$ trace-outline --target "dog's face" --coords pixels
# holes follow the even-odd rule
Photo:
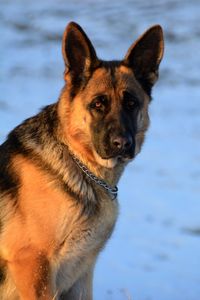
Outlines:
[[[131,46],[125,58],[121,61],[111,61],[107,62],[98,59],[95,51],[91,43],[81,28],[76,23],[70,23],[65,32],[63,38],[63,55],[66,66],[65,77],[67,84],[63,93],[63,98],[65,102],[64,109],[67,116],[66,135],[70,143],[76,145],[78,142],[80,151],[85,151],[90,158],[97,161],[101,165],[108,167],[114,167],[119,163],[123,163],[131,159],[140,151],[149,122],[148,111],[148,106],[151,96],[151,89],[158,76],[158,69],[163,53],[163,37],[161,27],[157,25],[151,28],[138,40]]]

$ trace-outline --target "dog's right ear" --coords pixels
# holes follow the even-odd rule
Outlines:
[[[69,75],[71,81],[79,84],[90,76],[92,70],[98,66],[98,61],[96,53],[94,48],[88,37],[80,26],[74,22],[70,22],[67,27],[63,35],[62,48],[62,52],[66,68],[65,75],[67,80]]]

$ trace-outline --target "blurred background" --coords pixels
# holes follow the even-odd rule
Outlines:
[[[106,59],[121,59],[133,41],[150,26],[157,23],[162,25],[165,35],[165,54],[160,70],[160,79],[153,91],[153,101],[150,108],[151,124],[142,152],[127,169],[119,185],[120,215],[114,234],[100,256],[96,267],[94,283],[94,300],[200,300],[200,294],[200,0],[194,0],[122,0],[76,0],[72,1],[62,0],[0,0],[0,142],[4,140],[8,132],[22,120],[38,112],[39,108],[56,100],[63,85],[63,74],[64,68],[61,53],[61,42],[62,34],[67,23],[72,20],[78,22],[88,34],[97,50],[99,57]]]

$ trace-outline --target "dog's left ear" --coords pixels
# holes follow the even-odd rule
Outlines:
[[[160,25],[155,25],[146,31],[129,49],[124,59],[123,63],[132,69],[136,78],[142,86],[145,91],[150,95],[152,87],[156,81],[158,77],[158,71],[159,65],[163,56],[164,46],[163,32]]]
[[[92,44],[87,36],[83,30],[79,25],[74,22],[70,22],[67,27],[63,35],[62,47],[62,51],[65,64],[66,68],[65,74],[69,74],[71,82],[80,83],[84,78],[89,77],[91,70],[96,67],[98,61],[95,50]]]

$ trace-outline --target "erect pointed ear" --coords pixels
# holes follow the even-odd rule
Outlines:
[[[77,24],[73,22],[70,22],[67,27],[63,35],[62,47],[62,51],[64,60],[66,66],[66,70],[65,74],[69,74],[72,81],[79,82],[85,78],[89,76],[92,69],[96,67],[98,63],[98,61],[95,50],[87,36],[81,27]]]
[[[163,56],[164,46],[163,32],[160,25],[155,25],[146,31],[129,49],[127,53],[123,62],[132,69],[136,78],[142,86],[146,92],[150,95],[152,86],[156,81],[158,77],[158,71],[159,65]]]

